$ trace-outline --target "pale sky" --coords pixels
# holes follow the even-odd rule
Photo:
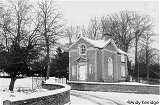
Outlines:
[[[67,25],[78,25],[87,24],[90,18],[96,16],[100,17],[101,16],[107,15],[112,13],[121,11],[125,10],[134,11],[138,11],[141,13],[143,13],[151,16],[152,19],[153,17],[155,24],[157,25],[156,23],[158,23],[158,19],[159,15],[158,14],[159,12],[158,5],[159,7],[158,0],[121,0],[57,0],[56,3],[60,7],[62,12],[64,16],[67,20]]]

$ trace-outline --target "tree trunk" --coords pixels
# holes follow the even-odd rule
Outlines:
[[[49,47],[49,39],[46,39],[46,43],[47,51],[47,79],[49,79],[50,75],[50,60]]]
[[[137,83],[138,81],[139,76],[138,78],[139,75],[138,67],[137,56],[137,45],[138,43],[137,36],[135,36],[135,71],[137,71]]]
[[[148,56],[148,39],[147,37],[146,46],[146,64],[147,76],[147,80],[149,80],[149,70],[148,65],[149,61]]]
[[[48,62],[47,67],[47,79],[49,79],[50,75],[50,62]]]
[[[14,86],[16,79],[17,78],[11,78],[10,85],[9,86],[9,90],[12,91],[13,91]]]

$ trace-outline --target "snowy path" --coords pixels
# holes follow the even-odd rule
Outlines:
[[[97,104],[93,102],[86,99],[82,98],[72,95],[70,96],[71,102],[71,104],[69,105],[97,105]]]
[[[88,100],[98,105],[121,105],[117,103],[106,99],[104,98],[98,97],[93,95],[77,92],[79,91],[71,91],[71,96],[74,95],[73,96],[74,96]],[[80,103],[84,105],[85,103],[81,101],[79,104],[80,104]],[[72,97],[71,98],[71,102],[72,101]],[[71,103],[71,105],[72,105],[72,102]],[[88,104],[87,103],[87,105],[88,105]]]
[[[113,105],[111,104],[116,105],[131,105],[135,104],[140,105],[160,105],[160,95],[148,94],[140,94],[128,93],[124,93],[108,92],[101,92],[85,91],[81,91],[71,90],[71,95],[73,95],[85,98],[94,102],[99,102],[96,104],[101,105]]]

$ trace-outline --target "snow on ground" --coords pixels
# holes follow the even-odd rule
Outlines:
[[[20,89],[19,88],[24,90],[25,89],[29,90],[31,91],[26,93],[24,92],[17,92],[13,91],[15,92],[13,93],[9,91],[8,90],[9,85],[10,81],[10,79],[8,78],[0,78],[0,94],[1,92],[0,99],[0,105],[2,105],[3,101],[6,100],[14,100],[18,99],[22,98],[20,99],[31,98],[33,96],[37,97],[36,96],[38,95],[30,95],[32,94],[31,88],[32,90],[32,78],[30,77],[28,78],[18,79],[16,80],[14,90],[18,89],[16,88]],[[82,102],[85,105],[96,105],[96,104],[86,99],[75,97],[77,96],[72,96],[72,95],[70,96],[71,100],[71,105],[82,105]],[[49,91],[49,92],[44,89],[40,89],[38,90],[34,90],[34,93],[38,92],[36,93],[39,95],[42,95],[41,93],[43,92],[45,92],[49,93],[52,91]],[[46,81],[48,83],[55,83],[52,81],[53,79],[52,77],[51,79]],[[47,94],[45,93],[46,94],[43,93],[44,96],[45,95]],[[53,94],[53,92],[51,93],[52,94]]]
[[[1,93],[0,97],[1,95],[0,100],[0,105],[2,105],[2,102],[5,100],[12,100],[12,101],[20,99],[24,99],[30,97],[31,97],[31,95],[34,97],[32,94],[34,93],[38,94],[43,92],[47,92],[49,90],[45,89],[42,89],[32,90],[32,78],[30,77],[28,78],[22,78],[18,79],[15,81],[14,90],[13,92],[10,92],[8,89],[10,82],[11,79],[7,78],[0,78],[0,93]]]
[[[71,105],[97,105],[97,104],[86,99],[77,97],[72,95],[70,97],[71,101]]]
[[[20,78],[15,81],[15,87],[21,87],[28,88],[32,88],[32,77],[28,77],[30,78]],[[9,86],[10,80],[12,79],[8,78],[0,78],[0,89],[8,88]]]
[[[70,92],[73,93],[80,94],[78,93],[84,94],[88,94],[92,96],[92,95],[98,97],[119,103],[123,105],[133,105],[133,103],[135,104],[137,102],[152,102],[150,101],[158,102],[159,104],[151,104],[154,105],[158,105],[160,104],[159,101],[160,103],[159,97],[160,99],[160,95],[146,94],[140,94],[126,93],[108,92],[100,92],[82,91],[74,91],[76,90]],[[29,92],[29,94],[25,94],[21,92],[17,93],[12,93],[8,91],[7,91],[10,81],[10,79],[4,78],[0,78],[0,93],[1,91],[0,100],[0,105],[2,105],[3,100],[10,99],[16,100],[16,95],[19,94],[18,97],[26,98],[32,96]],[[32,87],[32,79],[30,76],[29,78],[17,79],[15,83],[15,89],[19,88],[31,89]],[[81,97],[81,98],[71,95],[71,105],[96,105],[96,103],[88,100]],[[37,94],[45,95],[47,94],[41,93],[47,91],[45,90],[41,89],[43,90],[39,90]],[[48,80],[48,83],[52,83],[52,80]],[[136,83],[125,83],[128,84],[138,84]],[[141,105],[148,105],[150,104],[146,104],[142,103],[144,104],[138,104]],[[49,92],[49,94],[53,94],[53,92]]]
[[[99,97],[103,99],[105,99],[118,103],[122,105],[131,105],[136,104],[137,101],[137,104],[138,105],[160,105],[160,95],[148,94],[139,94],[129,93],[125,93],[109,92],[100,92],[84,91],[80,91],[72,90],[71,93],[81,94],[85,94],[87,95]],[[152,102],[156,103],[154,104],[150,103]],[[140,104],[138,104],[139,101]]]

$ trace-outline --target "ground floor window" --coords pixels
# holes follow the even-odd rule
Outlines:
[[[76,67],[77,69],[76,65],[72,65],[72,76],[76,76],[76,72],[77,70]]]
[[[125,66],[121,66],[121,77],[125,77]]]
[[[108,61],[108,76],[113,76],[113,63],[111,58],[109,58]]]
[[[93,68],[92,64],[89,64],[89,74],[92,75],[93,73]]]

